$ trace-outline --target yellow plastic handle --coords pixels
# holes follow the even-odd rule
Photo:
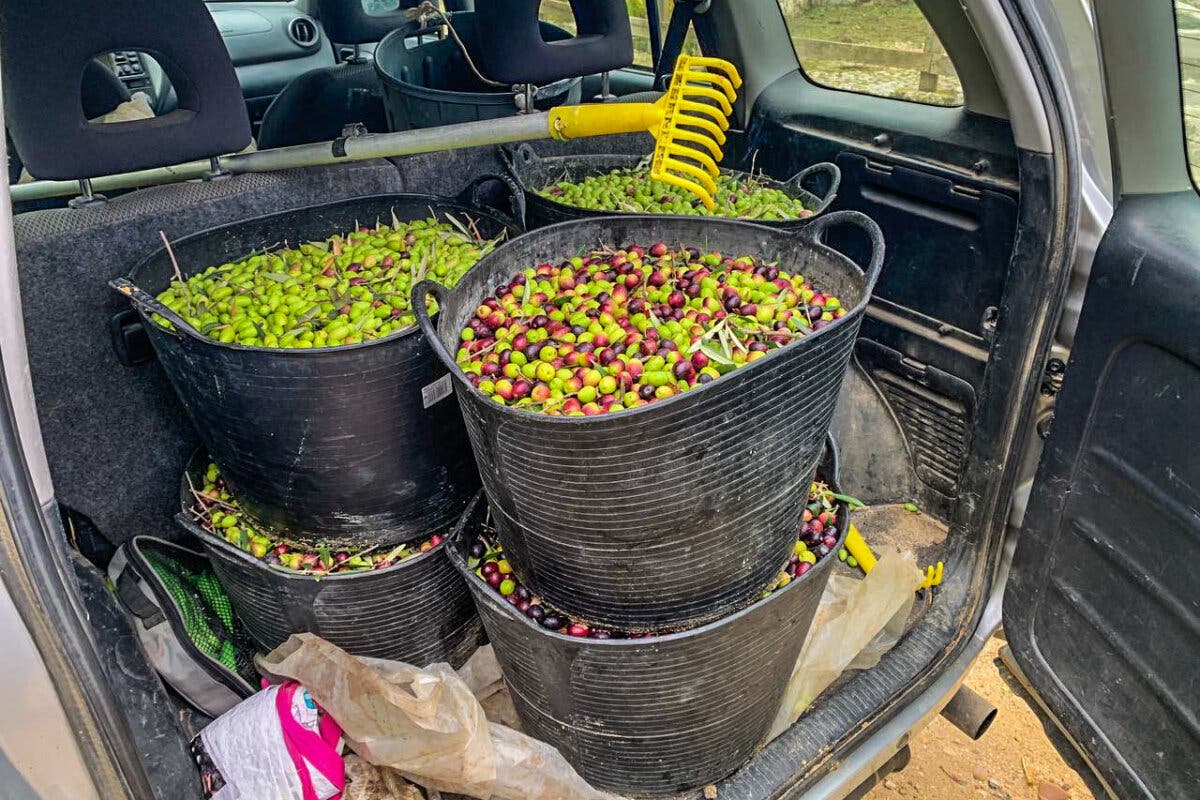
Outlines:
[[[855,525],[851,524],[845,540],[844,546],[851,556],[855,558],[863,572],[868,575],[876,565],[878,560]]]
[[[610,134],[644,132],[657,127],[662,121],[662,110],[652,103],[609,103],[602,104],[556,107],[549,112],[549,130],[552,138],[563,140]]]

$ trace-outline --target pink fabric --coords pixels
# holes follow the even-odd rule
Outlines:
[[[340,800],[345,786],[345,770],[343,758],[336,752],[336,744],[341,734],[341,729],[328,713],[322,716],[319,723],[319,735],[300,724],[293,715],[291,707],[294,694],[301,686],[293,681],[288,681],[281,686],[276,696],[276,704],[281,724],[285,744],[296,768],[302,785],[304,800],[320,800],[315,792],[308,767],[309,763],[340,791],[329,800]]]

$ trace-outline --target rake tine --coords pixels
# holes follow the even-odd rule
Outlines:
[[[684,127],[676,127],[671,133],[671,138],[677,142],[691,142],[703,146],[715,159],[719,161],[726,156],[714,141],[712,137],[704,136],[704,134]]]
[[[689,70],[694,67],[706,68],[729,79],[735,89],[742,85],[742,81],[735,67],[728,62],[721,59],[701,56],[690,56],[685,68]]]
[[[736,98],[736,92],[731,81],[723,74],[716,72],[706,72],[689,68],[683,72],[683,91],[690,91],[703,84],[709,84],[718,88],[727,102],[732,103]]]
[[[653,175],[654,178],[683,189],[700,198],[703,204],[710,209],[714,207],[715,201],[706,189],[694,182],[668,172],[664,172]]]
[[[710,120],[700,117],[685,114],[678,116],[670,121],[667,130],[667,139],[681,126],[686,126],[699,129],[708,133],[712,139],[716,141],[718,145],[724,145],[726,141],[725,133],[715,124]]]
[[[731,103],[723,93],[709,87],[691,84],[684,87],[682,94],[683,98],[693,100],[696,98],[707,98],[711,100],[718,106],[725,116],[732,114],[733,109]]]
[[[670,155],[690,159],[698,163],[711,176],[716,177],[719,173],[719,167],[716,162],[710,155],[692,147],[681,144],[671,143],[667,148]]]
[[[722,131],[728,130],[729,125],[728,118],[719,112],[720,110],[710,105],[681,98],[676,104],[676,118],[685,117],[692,119],[699,119],[708,118]]]
[[[668,157],[664,163],[665,169],[684,173],[692,176],[711,194],[715,193],[717,189],[716,185],[711,175],[703,169],[695,165],[677,158]]]
[[[690,142],[701,145],[711,154],[713,158],[719,161],[723,156],[723,152],[719,146],[715,143],[711,137],[705,136],[695,131],[685,128],[675,127],[672,132],[671,138],[676,141],[683,141]]]

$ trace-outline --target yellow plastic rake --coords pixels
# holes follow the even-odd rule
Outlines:
[[[562,107],[549,111],[551,137],[558,139],[569,139],[608,134],[648,131],[655,137],[656,143],[651,168],[651,177],[694,193],[710,211],[715,205],[716,182],[730,117],[742,81],[734,65],[722,59],[683,55],[677,60],[670,85],[665,95],[654,103],[623,103]]]
[[[511,143],[547,138],[572,139],[609,134],[648,131],[656,140],[650,176],[695,194],[709,209],[713,209],[719,165],[737,91],[742,82],[734,65],[721,59],[682,55],[677,61],[667,93],[654,103],[609,103],[555,108],[549,112],[530,111],[510,117],[378,134],[349,130],[336,140],[234,154],[172,167],[165,176],[143,172],[100,177],[89,184],[95,190],[127,188],[154,182],[168,182],[224,174],[243,174]],[[42,181],[13,187],[13,200],[29,200],[75,193],[79,188],[75,181]]]

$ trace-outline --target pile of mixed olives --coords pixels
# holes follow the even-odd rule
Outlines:
[[[669,634],[679,631],[665,630],[632,632],[586,624],[552,608],[522,584],[504,555],[502,546],[493,530],[487,529],[473,541],[468,550],[467,566],[482,580],[522,614],[545,629],[576,637],[599,639],[635,639]],[[771,586],[763,592],[760,599],[764,599],[807,573],[821,559],[829,555],[839,540],[837,501],[858,501],[833,492],[827,484],[817,481],[812,484],[793,551]]]
[[[442,543],[443,537],[437,534],[417,545],[376,546],[357,552],[331,550],[327,547],[305,548],[280,538],[258,525],[241,509],[215,464],[210,463],[205,472],[202,486],[191,485],[193,501],[189,510],[195,522],[207,532],[239,548],[274,568],[296,573],[315,576],[382,569],[429,550]]]
[[[588,176],[578,181],[559,181],[540,190],[538,194],[554,201],[585,209],[612,212],[712,216],[769,221],[786,221],[808,218],[815,214],[801,200],[749,174],[723,172],[716,179],[717,190],[713,197],[715,205],[711,211],[694,195],[666,182],[650,178],[649,167],[617,168],[607,173]]]
[[[560,262],[529,267],[495,288],[495,294],[484,299],[461,332],[455,361],[477,388],[496,402],[522,410],[555,415],[592,415],[617,412],[668,398],[702,385],[830,324],[847,313],[839,299],[779,265],[748,256],[734,256],[660,242],[645,248],[639,245],[595,250]]]
[[[434,218],[366,227],[294,247],[285,247],[206,269],[184,281],[177,278],[156,298],[205,336],[222,343],[273,348],[315,348],[357,344],[408,328],[416,322],[411,305],[411,287],[426,277],[453,287],[466,271],[500,242],[482,238],[473,219],[459,219],[447,213],[442,221]],[[154,321],[168,328],[171,324],[157,314]]]

